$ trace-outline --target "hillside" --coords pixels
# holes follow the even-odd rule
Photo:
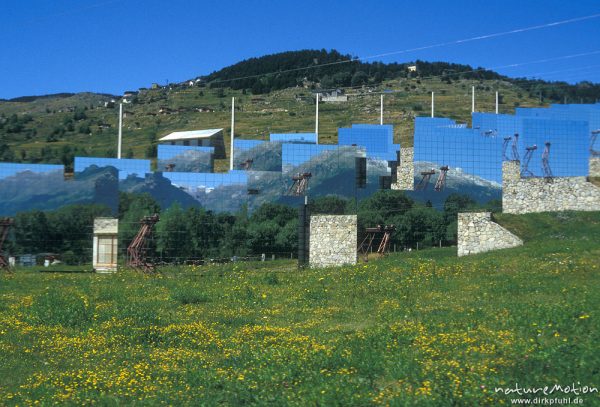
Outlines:
[[[456,248],[433,249],[392,254],[386,259],[348,267],[297,271],[293,262],[277,261],[163,269],[162,275],[151,278],[126,271],[113,275],[17,272],[12,276],[0,273],[0,405],[91,404],[111,405],[132,404],[220,405],[451,405],[464,406],[509,404],[520,396],[496,392],[494,388],[534,387],[573,384],[597,387],[600,356],[596,349],[600,336],[600,278],[598,241],[591,237],[600,235],[600,213],[564,213],[517,216],[501,215],[498,220],[525,238],[523,247],[457,259]],[[584,405],[598,405],[598,393],[580,395]],[[552,397],[575,397],[556,392]]]
[[[476,86],[478,111],[494,111],[495,90],[501,93],[500,113],[512,113],[515,106],[537,106],[551,102],[562,102],[564,98],[594,102],[600,95],[600,86],[587,83],[575,85],[508,78],[493,72],[458,64],[417,62],[418,73],[407,73],[406,64],[365,63],[357,61],[347,62],[352,57],[333,51],[297,51],[250,59],[192,81],[149,89],[140,89],[126,99],[132,102],[124,105],[124,156],[138,158],[155,157],[155,146],[159,137],[172,131],[202,128],[225,128],[226,146],[228,146],[231,97],[236,97],[236,138],[263,139],[271,132],[305,132],[314,130],[314,89],[337,87],[343,88],[350,96],[349,102],[340,104],[324,103],[320,105],[320,142],[333,144],[337,139],[337,128],[360,122],[379,123],[379,92],[395,90],[385,96],[384,122],[395,125],[395,141],[407,146],[412,144],[413,118],[418,115],[428,115],[431,91],[436,91],[436,115],[451,117],[464,122],[470,122],[470,86]],[[62,163],[70,167],[73,155],[90,156],[115,156],[119,107],[112,104],[110,95],[82,93],[18,98],[12,101],[0,101],[0,161]],[[330,64],[316,69],[302,70],[309,63]],[[226,170],[228,159],[215,162],[217,170]],[[275,70],[292,70],[276,75],[262,75]],[[230,79],[250,76],[242,82]],[[256,81],[262,84],[259,90],[255,85]]]

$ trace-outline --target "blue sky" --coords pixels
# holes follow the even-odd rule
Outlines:
[[[149,0],[7,0],[0,3],[0,37],[3,43],[1,55],[0,98],[49,93],[89,91],[119,94],[125,90],[148,86],[153,82],[177,82],[214,71],[246,58],[277,52],[310,48],[336,49],[342,52],[363,57],[463,39],[600,13],[600,2],[593,0],[569,1],[427,1],[372,1],[336,0],[327,2],[246,0],[217,1]],[[597,51],[594,55],[498,69],[502,73],[512,76],[534,76],[554,80],[580,81],[585,80],[600,82],[600,17],[589,20],[489,39],[399,54],[379,59],[385,61],[433,60],[465,63],[489,68]]]

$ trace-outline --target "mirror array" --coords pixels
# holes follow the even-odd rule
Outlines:
[[[157,150],[157,169],[166,171],[189,172],[200,173],[213,172],[214,168],[214,147],[169,145],[159,144]]]
[[[590,133],[590,123],[587,121],[564,119],[552,116],[500,115],[485,113],[475,113],[473,117],[473,127],[483,134],[491,134],[500,142],[510,137],[511,147],[516,133],[518,155],[521,159],[522,176],[543,176],[542,156],[548,142],[549,143],[550,163],[553,176],[588,176],[588,148]],[[530,161],[526,160],[528,149],[532,151]]]
[[[17,212],[36,209],[49,210],[76,203],[97,203],[106,205],[116,214],[120,191],[137,194],[148,193],[165,209],[177,202],[182,208],[199,207],[215,212],[235,212],[246,206],[252,210],[267,202],[283,203],[295,206],[307,195],[311,198],[334,195],[349,199],[363,199],[379,189],[387,189],[396,179],[400,145],[394,143],[393,125],[354,124],[350,127],[338,129],[338,144],[317,144],[318,136],[314,133],[273,133],[268,140],[234,140],[233,170],[225,173],[214,173],[215,146],[221,147],[222,131],[173,133],[167,144],[159,144],[155,172],[151,160],[84,157],[75,157],[73,180],[65,180],[63,165],[0,163],[0,215],[13,215]],[[548,108],[518,108],[515,115],[482,113],[473,113],[472,128],[447,118],[416,117],[414,135],[414,191],[406,192],[415,199],[441,208],[446,197],[453,192],[469,195],[477,202],[482,203],[501,197],[502,160],[521,159],[522,176],[551,176],[583,176],[588,174],[588,156],[595,150],[590,138],[600,127],[600,105],[553,105]],[[443,172],[445,178],[443,188],[434,188]]]
[[[118,170],[120,181],[131,177],[143,176],[151,171],[151,160],[135,159],[122,159],[112,158],[90,157],[74,157],[74,171],[76,180],[86,175],[86,173],[97,168],[112,167]]]
[[[0,163],[0,216],[14,216],[19,212],[56,210],[68,205],[95,204],[107,207],[115,217],[118,212],[119,199],[118,188],[118,170],[111,166],[90,166],[74,180],[65,180],[64,165]]]

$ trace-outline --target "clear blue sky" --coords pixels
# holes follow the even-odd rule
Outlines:
[[[119,94],[126,90],[147,87],[153,82],[176,82],[206,74],[249,57],[290,50],[327,48],[362,57],[462,39],[600,13],[600,0],[559,1],[386,1],[342,0],[326,1],[275,1],[91,0],[5,0],[0,3],[0,68],[0,98],[49,93],[91,91]],[[435,60],[463,63],[489,68],[568,55],[598,51],[595,55],[496,70],[511,76],[533,76],[554,80],[600,82],[600,18],[478,41],[401,54],[379,59],[385,61]]]

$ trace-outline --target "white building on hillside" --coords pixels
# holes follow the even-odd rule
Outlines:
[[[225,151],[223,133],[223,128],[219,129],[211,129],[173,132],[159,139],[160,142],[165,144],[189,146],[194,146],[215,147],[215,158],[225,158]]]

